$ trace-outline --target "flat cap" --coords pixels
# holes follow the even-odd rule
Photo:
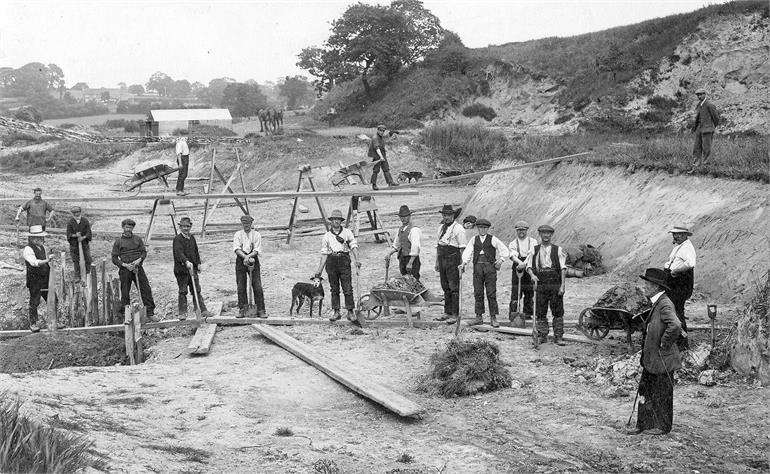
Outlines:
[[[698,88],[695,93],[696,95],[699,94],[706,94],[706,90],[705,89],[701,87],[702,88]]]
[[[548,232],[553,233],[556,231],[555,230],[552,226],[545,224],[538,227],[538,232]]]
[[[526,221],[522,220],[520,220],[515,223],[514,228],[517,230],[522,229],[526,230],[529,229],[529,225]]]
[[[180,225],[192,225],[192,222],[190,217],[184,216],[185,217],[181,217],[178,223]]]
[[[124,219],[121,223],[121,226],[125,226],[127,225],[132,226],[132,227],[136,225],[135,221],[133,219],[127,218],[128,219]]]
[[[464,223],[469,223],[474,224],[477,222],[477,218],[473,215],[468,215],[464,217],[463,222]]]
[[[491,227],[491,225],[490,221],[484,218],[479,218],[481,219],[477,219],[476,223],[476,227]]]
[[[240,222],[243,223],[247,223],[249,224],[253,222],[254,220],[254,218],[249,215],[244,215],[240,217]]]

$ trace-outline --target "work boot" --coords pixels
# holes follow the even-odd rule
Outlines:
[[[353,310],[348,309],[346,317],[347,317],[348,321],[356,321],[357,319]]]
[[[566,344],[567,343],[563,340],[562,336],[555,336],[554,339],[554,343],[559,346],[565,346]]]
[[[377,185],[377,179],[378,175],[377,173],[373,173],[370,180],[371,185],[373,190],[379,190],[378,186]]]
[[[234,317],[239,318],[243,318],[246,316],[247,308],[243,307],[245,308],[239,308],[239,313]]]
[[[446,317],[447,318],[443,321],[445,322],[449,325],[455,324],[459,318],[459,315],[445,315]]]
[[[183,196],[188,194],[188,193],[182,190],[178,190],[177,192],[176,190],[176,194],[179,196]]]
[[[266,311],[264,310],[258,310],[255,317],[265,319],[267,318]]]
[[[491,315],[490,318],[490,324],[493,328],[497,328],[500,326],[497,320],[496,315]]]
[[[331,318],[328,319],[331,321],[336,321],[340,319],[341,317],[340,310],[335,308],[333,314]]]
[[[448,319],[452,319],[454,318],[450,315],[446,314],[443,314],[439,317],[434,318],[434,321],[447,321]]]
[[[483,318],[481,314],[477,314],[474,320],[468,323],[469,326],[482,325],[483,325]]]

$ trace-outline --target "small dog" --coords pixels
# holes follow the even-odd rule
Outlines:
[[[309,301],[310,311],[310,317],[313,318],[313,308],[314,302],[318,302],[318,315],[321,316],[323,299],[325,295],[322,283],[323,278],[319,277],[315,277],[311,279],[311,283],[301,282],[296,283],[292,290],[292,301],[289,314],[291,316],[295,306],[297,316],[306,299]]]

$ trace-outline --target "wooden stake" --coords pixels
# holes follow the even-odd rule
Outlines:
[[[89,280],[91,304],[90,303],[91,311],[90,315],[91,319],[91,325],[95,326],[100,324],[98,301],[98,280],[97,275],[96,264],[91,263],[91,271],[89,276]]]
[[[57,324],[56,299],[56,294],[57,276],[52,265],[49,264],[49,275],[47,301],[46,311],[49,328],[48,326],[49,331],[55,331],[58,329]]]
[[[142,319],[144,312],[145,314],[143,305],[140,309],[136,309],[132,312],[133,322],[133,326],[134,338],[136,350],[136,363],[142,363],[144,359],[143,348]]]
[[[126,352],[129,358],[130,365],[135,365],[136,363],[134,352],[134,342],[133,319],[132,309],[131,309],[130,305],[127,305],[124,310],[124,323],[125,327],[124,334],[124,341],[126,349]]]
[[[106,266],[106,259],[102,259],[100,270],[101,270],[101,276],[102,298],[102,310],[100,319],[104,325],[109,324],[108,319],[107,296]]]
[[[239,175],[242,188],[243,192],[247,192],[245,185],[244,177],[241,166],[241,161],[238,148],[234,147],[236,157],[236,161],[239,167]],[[246,208],[245,210],[246,214],[250,214],[248,202],[248,198],[244,198],[244,203]],[[235,202],[238,202],[237,198]]]

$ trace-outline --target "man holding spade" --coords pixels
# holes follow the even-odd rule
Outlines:
[[[344,219],[341,211],[335,208],[329,218],[331,229],[323,235],[320,253],[321,257],[315,277],[320,277],[321,273],[325,267],[327,273],[330,289],[333,313],[330,321],[336,321],[341,318],[340,307],[340,285],[345,299],[345,307],[347,311],[347,319],[351,321],[358,321],[354,311],[355,306],[353,292],[350,253],[355,258],[356,272],[360,270],[361,264],[358,252],[358,244],[352,231],[341,226]]]
[[[542,243],[535,246],[527,258],[525,267],[534,285],[536,324],[539,343],[546,343],[549,330],[547,316],[548,308],[550,307],[553,320],[554,343],[561,346],[565,345],[563,338],[564,330],[563,317],[564,313],[563,302],[563,296],[565,291],[566,271],[566,254],[563,249],[553,244],[551,240],[555,230],[549,225],[541,225],[538,229]]]
[[[449,324],[456,322],[459,317],[460,279],[459,267],[463,250],[466,246],[466,231],[464,227],[455,221],[462,209],[454,209],[452,205],[445,204],[440,211],[442,218],[442,223],[438,230],[437,239],[437,253],[435,271],[439,273],[441,285],[444,295],[444,314],[435,320],[440,321],[445,321]]]
[[[182,320],[187,318],[187,298],[188,288],[192,296],[194,308],[200,311],[202,316],[210,316],[202,297],[198,274],[201,270],[201,261],[197,243],[191,232],[192,223],[190,217],[182,217],[179,222],[180,232],[174,239],[172,245],[174,261],[174,275],[178,284],[178,318]]]
[[[533,316],[533,296],[534,292],[530,276],[526,271],[526,258],[534,249],[537,244],[537,240],[527,235],[529,224],[525,221],[521,220],[516,222],[514,226],[517,236],[508,246],[511,260],[513,262],[512,273],[512,279],[511,300],[509,306],[509,318],[513,323],[514,313],[523,312],[526,320]],[[523,295],[523,307],[519,306]]]
[[[252,228],[253,218],[249,215],[243,215],[240,219],[243,228],[234,234],[233,249],[236,255],[235,268],[237,287],[239,314],[235,317],[243,318],[250,309],[250,303],[247,292],[251,290],[256,308],[256,317],[261,318],[266,318],[264,296],[261,279],[259,256],[261,252],[261,234]],[[250,290],[246,290],[250,281]]]
[[[90,272],[92,262],[90,250],[90,242],[92,239],[91,225],[87,218],[82,217],[82,211],[79,205],[71,208],[72,217],[68,222],[66,230],[66,235],[70,248],[70,254],[74,265],[75,281],[79,281],[87,276]],[[83,268],[81,268],[81,251],[82,252]]]
[[[130,291],[132,283],[136,285],[146,310],[148,320],[154,321],[154,312],[155,306],[150,285],[142,264],[147,255],[146,248],[141,238],[133,233],[136,222],[129,218],[123,220],[121,224],[123,232],[114,243],[112,251],[112,263],[118,267],[121,292],[121,304],[118,317],[122,319],[125,307],[130,304]]]

